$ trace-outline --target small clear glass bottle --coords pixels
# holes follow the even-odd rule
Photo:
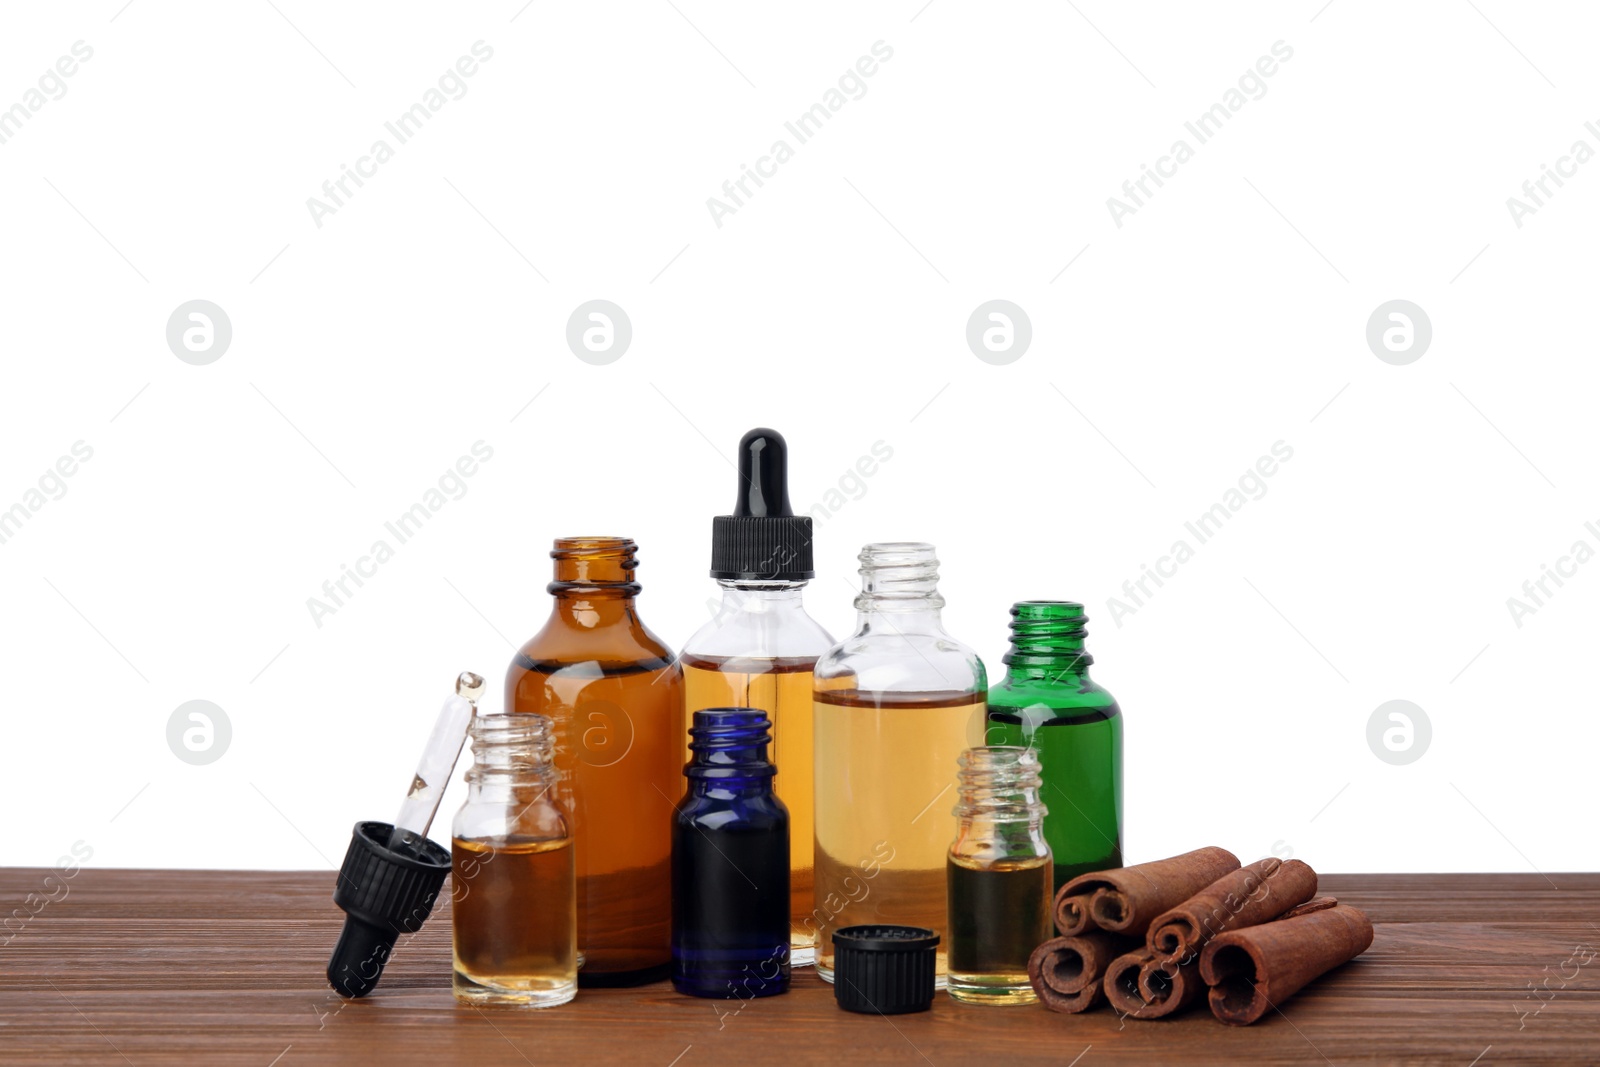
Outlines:
[[[1040,765],[1037,753],[1024,747],[990,746],[970,749],[959,758],[958,829],[947,860],[949,902],[948,993],[959,1001],[995,1005],[1036,1003],[1038,998],[1029,981],[1028,960],[1034,949],[1051,936],[1052,860],[1041,824],[1047,808],[1039,801]]]
[[[475,715],[470,726],[475,762],[466,774],[469,796],[455,817],[452,830],[452,917],[455,997],[469,1002],[547,1007],[572,1001],[577,988],[577,934],[574,847],[568,824],[554,796],[553,727],[551,720],[537,714]]]
[[[739,707],[763,710],[770,720],[776,793],[790,812],[791,963],[798,966],[812,963],[814,926],[807,923],[813,909],[813,667],[835,641],[805,610],[802,593],[813,573],[812,518],[792,515],[787,488],[787,448],[779,432],[759,427],[744,434],[739,447],[739,487],[733,514],[714,518],[711,574],[723,592],[713,618],[685,643],[681,657],[687,717],[706,708]]]
[[[869,544],[860,553],[862,583],[856,632],[824,655],[816,664],[814,697],[816,857],[813,920],[818,928],[816,966],[823,980],[833,981],[832,931],[854,925],[896,924],[927,928],[940,935],[935,983],[943,988],[946,969],[947,850],[957,825],[948,808],[960,752],[984,743],[986,672],[978,656],[943,630],[935,547],[918,541]]]

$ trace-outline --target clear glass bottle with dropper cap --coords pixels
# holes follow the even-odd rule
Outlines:
[[[932,929],[941,939],[937,956],[937,984],[943,988],[947,966],[947,850],[958,829],[951,807],[960,753],[984,744],[986,673],[979,656],[945,632],[939,613],[945,602],[937,590],[938,564],[933,545],[916,542],[868,544],[860,554],[862,582],[856,632],[821,658],[815,668],[815,785],[816,867],[813,919],[818,926],[816,970],[826,980],[833,981],[832,931],[856,924],[900,924]]]
[[[787,445],[781,433],[761,427],[745,433],[739,445],[739,487],[733,514],[714,518],[711,574],[724,594],[713,618],[685,643],[681,658],[685,689],[685,722],[692,722],[695,712],[710,708],[739,707],[765,710],[771,723],[775,792],[790,812],[791,962],[797,966],[812,963],[813,927],[806,924],[813,907],[813,771],[812,691],[814,662],[835,643],[829,634],[805,612],[801,594],[812,574],[812,518],[793,515],[787,491]]]

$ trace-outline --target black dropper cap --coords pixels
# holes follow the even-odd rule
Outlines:
[[[364,996],[375,987],[399,934],[416,932],[428,917],[451,864],[450,853],[432,840],[412,834],[403,835],[397,848],[388,847],[394,827],[389,823],[372,821],[356,823],[334,893],[334,902],[348,915],[329,962],[326,977],[339,994],[352,998]]]
[[[794,515],[789,502],[787,483],[787,446],[784,437],[773,429],[755,428],[743,435],[739,450],[739,489],[734,514],[713,518],[711,577],[723,580],[764,581],[798,581],[813,578],[812,517]]]

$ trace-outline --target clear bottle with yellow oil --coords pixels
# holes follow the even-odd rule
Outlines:
[[[1048,809],[1040,800],[1041,776],[1039,753],[1028,747],[990,746],[967,750],[960,758],[958,796],[954,812],[959,827],[948,857],[949,921],[948,955],[949,961],[948,991],[953,998],[970,1004],[1021,1005],[1038,1002],[1027,968],[1034,949],[1052,936],[1051,919],[1053,892],[1051,852],[1044,835],[1043,821]]]
[[[541,715],[474,715],[470,725],[475,761],[467,773],[468,797],[452,823],[452,864],[453,991],[457,998],[471,1003],[548,1007],[572,1001],[577,989],[578,961],[574,843],[566,818],[555,798],[554,728],[551,720]]]
[[[937,589],[938,563],[933,546],[919,541],[869,544],[860,553],[862,583],[856,632],[822,657],[815,666],[814,727],[816,869],[810,927],[816,930],[818,975],[833,981],[833,931],[857,924],[895,924],[930,928],[941,936],[937,959],[937,984],[944,988],[947,971],[947,852],[958,827],[952,811],[960,753],[984,743],[987,676],[979,656],[945,632],[940,615],[944,602]]]
[[[776,795],[790,810],[791,965],[812,963],[814,926],[806,925],[813,909],[813,666],[834,641],[805,611],[801,593],[812,575],[812,518],[793,515],[787,495],[787,444],[778,432],[758,427],[740,441],[738,495],[734,514],[713,519],[712,576],[723,590],[713,618],[685,644],[681,657],[685,690],[685,722],[692,722],[694,712],[711,708],[742,707],[764,710],[770,718]],[[690,759],[684,734],[684,761]]]

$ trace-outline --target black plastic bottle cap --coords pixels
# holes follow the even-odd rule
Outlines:
[[[893,925],[859,925],[839,929],[831,935],[835,954],[834,991],[838,1007],[851,1012],[891,1015],[929,1010],[935,993],[937,934],[927,928]]]
[[[757,428],[746,433],[739,444],[739,493],[733,514],[713,518],[711,578],[750,581],[798,581],[813,578],[812,517],[793,515],[787,490],[787,447],[784,437],[773,429]]]
[[[390,823],[368,821],[356,823],[334,892],[334,902],[346,912],[346,922],[328,963],[327,977],[334,990],[346,997],[363,997],[376,986],[399,934],[416,932],[427,919],[451,864],[451,853],[433,841],[413,836],[399,850],[385,847],[394,828]]]

